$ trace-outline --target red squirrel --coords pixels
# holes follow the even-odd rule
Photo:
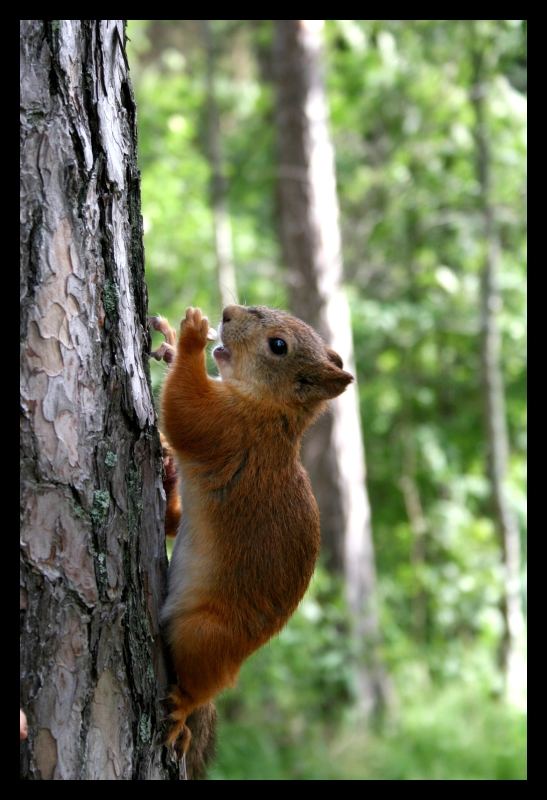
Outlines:
[[[169,569],[168,595],[161,614],[179,685],[169,695],[173,707],[166,743],[173,746],[180,757],[188,750],[192,736],[186,718],[236,681],[242,662],[284,626],[306,591],[314,569],[320,542],[319,514],[308,476],[300,461],[300,446],[303,433],[325,408],[328,400],[340,394],[354,378],[343,369],[342,359],[308,325],[285,312],[264,307],[230,306],[224,308],[220,330],[221,342],[212,351],[222,379],[213,379],[206,372],[205,349],[210,335],[208,321],[199,308],[188,308],[181,323],[179,339],[164,319],[155,317],[151,322],[167,339],[153,355],[170,363],[161,398],[161,428],[177,462],[183,512]],[[171,469],[168,499],[167,529],[172,531],[181,512]]]

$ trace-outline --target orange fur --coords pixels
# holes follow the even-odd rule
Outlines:
[[[163,485],[166,495],[165,530],[165,535],[169,537],[176,536],[181,517],[182,509],[180,498],[180,489],[174,453],[170,447],[164,435],[160,431],[160,439],[162,447],[162,451],[164,472]]]
[[[327,347],[311,328],[288,314],[261,307],[230,306],[224,310],[222,330],[223,347],[217,359],[223,380],[215,380],[206,375],[205,358],[208,324],[198,309],[187,309],[176,351],[162,394],[162,424],[165,435],[178,460],[184,512],[170,568],[168,597],[162,613],[179,685],[170,697],[173,707],[168,743],[185,753],[192,737],[186,725],[187,715],[236,681],[241,662],[282,628],[299,603],[311,579],[319,547],[319,514],[307,475],[299,460],[301,434],[323,409],[328,399],[341,393],[353,377],[342,370],[341,358]],[[269,343],[277,337],[287,343],[288,354],[274,355]]]

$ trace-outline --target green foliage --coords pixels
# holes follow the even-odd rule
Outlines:
[[[453,675],[450,680],[432,680],[424,653],[402,637],[386,644],[386,648],[399,663],[395,671],[399,709],[381,729],[371,731],[348,709],[347,700],[351,695],[351,676],[347,667],[350,657],[344,636],[345,616],[337,585],[320,569],[302,606],[281,634],[243,665],[237,690],[227,692],[219,699],[219,753],[209,777],[214,780],[228,779],[265,780],[271,779],[473,780],[525,779],[525,714],[509,709],[493,696],[488,687],[493,664],[483,664],[484,649],[478,646],[465,655],[466,673]]]
[[[251,716],[245,721],[222,723],[218,758],[209,775],[212,780],[516,780],[526,780],[526,732],[524,714],[509,709],[488,696],[459,688],[452,690],[439,690],[422,695],[405,706],[403,717],[381,734],[368,732],[349,722],[334,729],[309,727],[292,736],[281,736],[261,717]]]
[[[522,58],[523,42],[519,21],[387,21],[333,20],[327,27],[332,128],[336,147],[346,270],[350,283],[356,352],[378,563],[385,602],[398,605],[397,622],[412,627],[413,605],[407,601],[421,591],[427,598],[427,640],[441,642],[456,635],[481,636],[495,624],[500,597],[499,546],[494,537],[486,481],[480,376],[479,307],[479,275],[484,255],[473,133],[474,115],[470,101],[471,47],[480,49],[488,63],[486,91],[492,159],[492,197],[503,249],[501,283],[503,306],[499,321],[503,337],[503,367],[512,450],[509,495],[525,536],[525,432],[523,424],[525,384],[525,231],[523,213],[525,197],[525,98],[512,84],[511,58]],[[414,481],[426,521],[424,565],[413,563],[411,555],[415,534],[401,488],[401,478]]]
[[[525,540],[526,426],[525,221],[526,83],[525,20],[328,20],[325,27],[328,93],[336,157],[347,288],[351,306],[378,574],[383,655],[395,685],[399,711],[381,731],[365,731],[351,716],[352,693],[347,623],[339,586],[322,570],[290,626],[243,667],[239,687],[221,698],[220,754],[213,778],[520,779],[524,778],[524,718],[500,702],[501,680],[496,658],[501,632],[500,606],[504,577],[488,499],[481,393],[479,282],[485,251],[471,93],[473,53],[482,53],[488,137],[492,154],[491,197],[501,249],[502,362],[510,440],[509,498]],[[219,314],[209,193],[210,170],[203,141],[204,54],[197,21],[129,21],[130,57],[137,98],[147,273],[151,310],[177,324],[187,304],[202,306],[214,324]],[[217,47],[217,93],[240,302],[285,305],[285,280],[276,236],[275,199],[276,166],[269,21],[212,20]],[[410,508],[405,489],[416,492],[421,519]],[[166,366],[152,364],[156,392]]]

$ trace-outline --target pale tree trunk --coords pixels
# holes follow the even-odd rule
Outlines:
[[[202,20],[202,34],[206,58],[206,87],[205,132],[206,149],[211,172],[210,185],[210,198],[213,220],[215,252],[220,299],[223,307],[237,302],[237,288],[235,268],[233,259],[232,232],[227,200],[227,183],[224,173],[222,161],[220,118],[216,94],[215,78],[216,66],[216,42],[211,20]]]
[[[313,326],[342,357],[346,369],[355,374],[349,305],[342,287],[342,263],[333,151],[328,130],[327,107],[322,73],[321,20],[276,20],[275,60],[278,93],[277,120],[279,155],[279,188],[281,239],[287,268],[292,311]],[[332,403],[330,409],[313,428],[305,440],[303,456],[320,506],[323,550],[331,567],[344,575],[348,603],[354,622],[354,635],[360,651],[358,674],[358,702],[364,713],[369,714],[379,710],[386,700],[386,679],[377,657],[378,619],[375,601],[375,568],[369,503],[366,489],[364,450],[359,413],[356,383]]]
[[[21,774],[24,779],[93,780],[120,779],[178,779],[180,770],[161,743],[161,721],[166,712],[159,702],[167,683],[157,615],[165,588],[166,558],[163,531],[164,500],[161,475],[161,452],[144,353],[148,348],[139,177],[136,165],[135,107],[128,76],[123,20],[22,20],[21,33],[21,704],[28,718],[29,738],[21,746]]]
[[[417,583],[412,599],[413,621],[416,640],[421,643],[426,643],[427,639],[428,615],[428,596],[425,590],[423,574],[424,567],[427,562],[427,540],[429,532],[429,527],[423,509],[416,473],[416,455],[412,432],[405,424],[401,432],[402,464],[402,473],[399,481],[412,536],[410,560]]]
[[[401,476],[399,482],[410,527],[411,537],[410,561],[414,575],[415,587],[412,597],[412,613],[415,638],[420,643],[426,644],[428,631],[429,599],[424,580],[424,568],[427,562],[427,547],[430,531],[421,500],[419,482],[417,477],[418,457],[415,438],[415,426],[413,418],[413,399],[416,393],[415,377],[420,372],[415,362],[415,347],[408,347],[403,350],[400,372],[405,388],[402,400],[403,420],[399,431]],[[409,210],[406,216],[404,247],[401,256],[406,267],[408,282],[406,293],[409,301],[418,307],[423,300],[420,296],[418,276],[415,263],[413,259],[417,242],[417,218],[414,210]]]
[[[507,494],[507,469],[509,448],[501,358],[501,339],[498,318],[502,303],[499,284],[500,256],[500,245],[495,222],[495,213],[491,195],[491,156],[488,138],[485,98],[486,77],[483,50],[478,48],[472,55],[473,77],[471,99],[475,112],[474,132],[477,176],[480,188],[480,199],[486,252],[481,277],[481,294],[480,301],[482,378],[484,414],[487,449],[487,470],[495,524],[501,547],[505,573],[504,590],[501,606],[504,624],[501,658],[505,676],[506,694],[510,702],[520,705],[524,702],[525,683],[524,622],[521,598],[520,559],[520,535],[517,521],[510,507]]]

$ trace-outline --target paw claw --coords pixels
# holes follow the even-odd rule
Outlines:
[[[153,358],[159,361],[164,361],[168,364],[171,364],[173,362],[175,355],[175,349],[173,345],[163,342],[157,350],[151,352],[150,355]]]

